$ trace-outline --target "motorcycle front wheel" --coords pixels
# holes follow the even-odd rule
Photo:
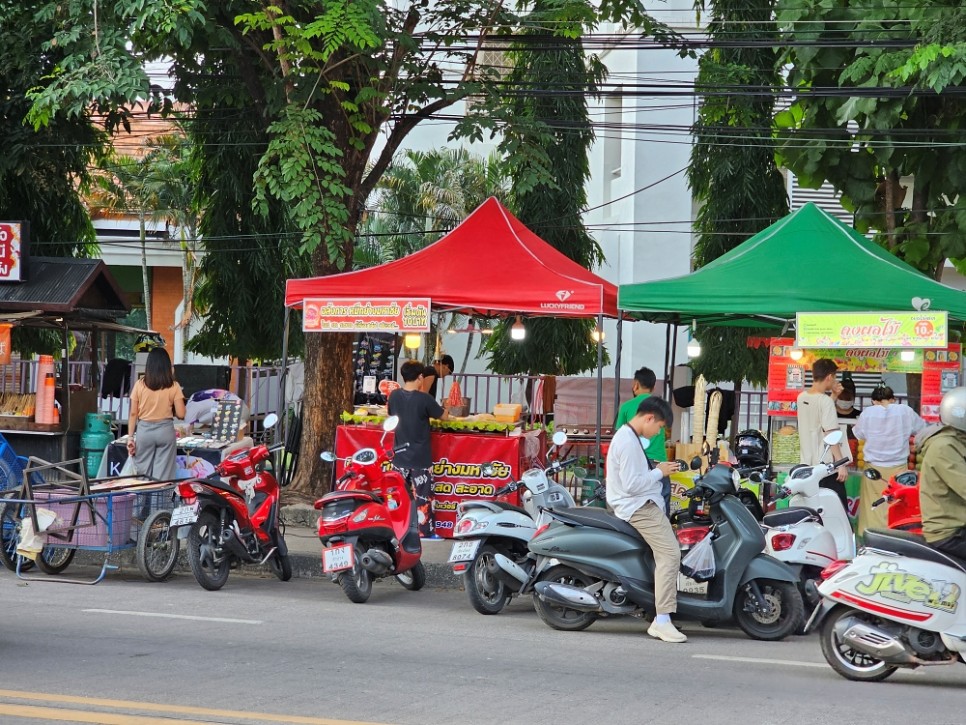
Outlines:
[[[847,644],[841,641],[835,631],[837,625],[847,617],[876,626],[880,621],[871,615],[840,605],[827,615],[819,635],[822,652],[829,665],[840,675],[849,680],[872,682],[881,681],[892,675],[898,668],[887,664],[883,661],[853,649]]]
[[[365,603],[371,595],[372,587],[372,575],[362,565],[361,561],[363,548],[361,542],[354,549],[354,564],[352,569],[343,571],[338,575],[338,583],[351,602],[358,603]]]
[[[752,591],[751,582],[740,587],[735,596],[733,615],[739,627],[752,639],[764,641],[777,641],[786,638],[801,626],[804,616],[804,607],[801,595],[796,584],[773,580],[760,579],[754,580],[766,602],[770,605],[770,612],[758,611],[756,599]]]
[[[489,545],[482,545],[464,575],[464,584],[470,603],[477,612],[486,615],[498,614],[505,606],[509,599],[511,594],[506,585],[494,572],[498,569],[495,557],[498,552],[495,548]]]
[[[197,582],[206,590],[213,591],[222,588],[227,581],[230,571],[230,557],[223,552],[219,544],[221,526],[218,517],[210,512],[204,512],[191,527],[188,538],[188,558],[190,567]]]
[[[542,600],[535,591],[533,598],[535,609],[542,620],[549,626],[555,629],[566,631],[578,631],[588,628],[598,617],[597,612],[585,612],[569,608]],[[594,583],[591,578],[568,566],[559,565],[551,568],[539,577],[537,581],[546,581],[562,583],[582,588]]]

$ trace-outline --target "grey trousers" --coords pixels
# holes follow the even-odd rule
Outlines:
[[[172,419],[158,421],[138,421],[136,427],[135,466],[138,474],[161,480],[169,480],[174,479],[176,472],[176,438]]]

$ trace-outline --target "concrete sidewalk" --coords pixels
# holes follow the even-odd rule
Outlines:
[[[321,557],[322,546],[317,534],[317,522],[319,514],[312,506],[304,504],[282,506],[281,515],[285,528],[285,540],[288,547],[294,576],[300,578],[329,578],[322,572]],[[439,589],[462,589],[462,576],[453,575],[451,566],[446,563],[453,543],[447,539],[423,539],[422,544],[423,550],[421,559],[426,570],[428,587]],[[140,576],[134,547],[120,550],[110,556],[110,561],[122,570]],[[74,560],[78,564],[101,566],[104,561],[104,554],[97,552],[80,550]],[[175,573],[191,575],[185,552],[183,541],[175,569]],[[259,567],[246,565],[242,567],[243,571],[265,573],[269,571],[268,566]]]

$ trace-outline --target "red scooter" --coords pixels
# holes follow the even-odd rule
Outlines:
[[[284,528],[279,519],[280,488],[274,475],[262,465],[280,445],[270,448],[261,445],[233,454],[220,463],[211,477],[182,482],[177,487],[183,504],[172,512],[170,528],[188,526],[188,560],[194,577],[202,587],[208,590],[218,590],[226,583],[231,569],[241,563],[269,563],[272,570],[281,581],[288,581],[292,576],[292,568],[284,538]],[[270,413],[262,424],[267,428],[275,425],[278,417]]]
[[[410,488],[401,474],[390,466],[393,454],[409,446],[405,444],[394,449],[383,447],[381,454],[371,447],[358,450],[346,462],[345,473],[336,481],[336,489],[315,502],[314,508],[321,511],[318,526],[318,534],[323,545],[322,558],[323,571],[339,584],[349,599],[356,603],[366,603],[371,593],[373,579],[392,575],[406,588],[414,591],[422,588],[426,580],[425,568],[420,560],[421,550],[416,509]],[[388,433],[398,426],[398,416],[385,419],[381,447]],[[333,454],[325,451],[321,457],[329,463],[336,460]]]
[[[890,529],[902,530],[921,535],[922,531],[922,520],[919,496],[920,489],[918,472],[914,470],[906,470],[891,477],[880,498],[873,502],[871,506],[876,507],[887,503],[889,507],[887,513],[887,524]],[[868,468],[863,475],[872,480],[881,480],[881,474],[875,468]]]

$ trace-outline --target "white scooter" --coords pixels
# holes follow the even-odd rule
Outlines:
[[[495,496],[503,496],[524,488],[522,507],[495,500],[475,500],[462,502],[458,508],[458,517],[453,534],[454,542],[448,562],[453,564],[453,573],[464,576],[464,586],[471,604],[480,614],[498,614],[520,587],[520,582],[503,571],[497,562],[499,556],[518,566],[524,566],[528,555],[527,545],[538,527],[549,520],[543,509],[573,507],[577,505],[568,489],[549,478],[548,474],[557,472],[574,463],[576,459],[555,461],[546,469],[534,468],[524,472],[521,481],[511,482],[495,492]],[[553,435],[551,451],[567,442],[567,435],[560,430]]]
[[[788,508],[764,514],[762,525],[766,540],[765,553],[787,564],[799,573],[799,587],[807,609],[816,604],[820,598],[817,587],[822,570],[837,560],[851,560],[855,555],[855,541],[850,521],[838,495],[833,491],[819,486],[820,481],[833,473],[835,468],[848,463],[848,458],[828,464],[804,465],[793,468],[782,487],[790,496]],[[833,431],[824,438],[825,451],[841,441],[842,431]]]
[[[890,530],[867,530],[864,534],[864,548],[852,562],[838,562],[824,572],[825,580],[818,587],[823,599],[806,626],[808,630],[819,628],[823,655],[834,670],[847,679],[861,681],[881,681],[898,669],[966,662],[966,608],[962,596],[966,586],[966,569],[964,563],[930,547],[919,537],[906,532]]]

